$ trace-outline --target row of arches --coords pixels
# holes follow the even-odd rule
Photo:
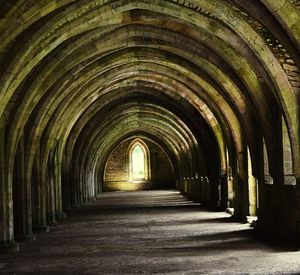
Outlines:
[[[0,239],[5,243],[13,243],[15,239],[32,238],[34,231],[46,230],[72,208],[86,204],[102,191],[105,168],[111,154],[118,145],[130,138],[148,139],[157,144],[166,154],[173,168],[176,185],[181,192],[202,203],[219,209],[232,208],[237,219],[242,220],[249,215],[258,215],[260,230],[299,238],[297,198],[300,172],[299,95],[299,28],[300,23],[298,6],[289,0],[242,1],[238,0],[203,1],[151,0],[134,1],[62,0],[29,1],[16,0],[10,3],[0,0],[2,9],[0,19],[0,144],[1,192]],[[149,180],[150,170],[146,163],[146,147],[138,143],[144,155],[144,178]],[[143,172],[140,166],[138,174],[132,161],[130,180],[138,179]],[[284,206],[278,204],[278,200],[284,200]]]

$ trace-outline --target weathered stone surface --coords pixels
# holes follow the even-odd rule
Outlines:
[[[103,189],[105,191],[126,191],[154,189],[160,188],[167,189],[175,187],[175,181],[171,165],[164,151],[157,145],[151,141],[142,139],[145,143],[149,150],[149,154],[147,155],[149,174],[146,179],[141,180],[140,182],[136,182],[130,178],[130,155],[129,146],[137,138],[133,138],[126,141],[117,146],[111,154],[105,167]]]
[[[87,205],[102,191],[113,189],[114,184],[124,189],[170,187],[168,183],[173,182],[180,191],[191,199],[219,210],[234,207],[234,216],[243,222],[249,214],[258,217],[258,227],[263,231],[300,241],[298,195],[300,172],[300,123],[299,119],[300,71],[300,28],[299,5],[293,0],[274,0],[254,1],[232,0],[217,1],[205,0],[115,0],[59,0],[12,0],[2,1],[0,15],[0,241],[13,244],[15,239],[27,239],[33,237],[33,231],[46,231],[71,209]],[[149,156],[145,179],[132,185],[128,154],[117,146],[135,138],[142,138],[148,142]]]
[[[178,192],[162,191],[146,191],[148,192],[108,193],[99,196],[95,202],[85,208],[74,211],[67,220],[54,227],[50,234],[41,234],[36,242],[21,244],[21,251],[16,254],[1,255],[0,272],[4,274],[9,273],[37,273],[116,274],[134,274],[138,273],[153,274],[171,273],[176,274],[198,273],[215,274],[221,273],[230,274],[291,274],[299,272],[299,252],[292,252],[292,248],[279,241],[271,242],[261,242],[255,239],[253,231],[248,224],[233,222],[229,214],[217,212],[209,212],[198,205],[182,197]]]

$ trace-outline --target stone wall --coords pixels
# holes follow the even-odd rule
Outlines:
[[[299,239],[300,225],[300,217],[299,213],[300,205],[300,190],[298,187],[289,185],[274,185],[267,184],[260,186],[260,203],[258,216],[259,216],[257,229],[262,233],[269,237],[276,236],[281,236],[281,238],[291,240],[292,238],[294,242],[299,244],[300,238]]]
[[[114,149],[109,158],[106,165],[103,190],[106,191],[125,191],[146,190],[162,188],[163,189],[175,188],[175,182],[170,162],[165,152],[156,144],[148,140],[143,140],[149,149],[150,155],[150,176],[149,180],[141,181],[129,181],[129,161],[128,148],[135,139],[130,139],[123,142]]]

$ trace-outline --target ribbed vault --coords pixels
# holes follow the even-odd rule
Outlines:
[[[269,217],[276,211],[276,198],[287,196],[287,188],[298,190],[300,171],[300,136],[299,113],[300,83],[300,19],[298,7],[289,0],[262,0],[258,1],[230,0],[210,1],[145,0],[139,1],[46,0],[42,1],[25,0],[0,1],[0,117],[1,135],[0,139],[1,191],[0,240],[9,243],[18,238],[31,237],[34,230],[43,230],[63,216],[66,210],[86,203],[101,192],[105,165],[110,154],[117,145],[132,137],[149,139],[159,145],[169,157],[178,189],[204,204],[219,208],[234,207],[236,218],[243,219],[249,215],[258,215],[263,229],[268,228]],[[299,237],[300,231],[290,225],[298,221],[289,219],[286,227],[279,229],[280,233],[290,232]],[[272,187],[279,191],[273,198],[268,191]],[[285,209],[297,209],[296,204],[287,204]],[[274,222],[281,223],[287,218],[283,215]]]

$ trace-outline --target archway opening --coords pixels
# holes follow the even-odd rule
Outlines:
[[[131,137],[118,144],[112,151],[109,156],[105,165],[103,181],[103,192],[116,191],[133,191],[144,190],[167,189],[175,189],[175,182],[173,166],[169,156],[158,144],[149,139],[143,138]]]
[[[144,180],[145,178],[145,155],[140,145],[137,144],[134,148],[131,155],[132,171],[132,179],[135,180]]]

